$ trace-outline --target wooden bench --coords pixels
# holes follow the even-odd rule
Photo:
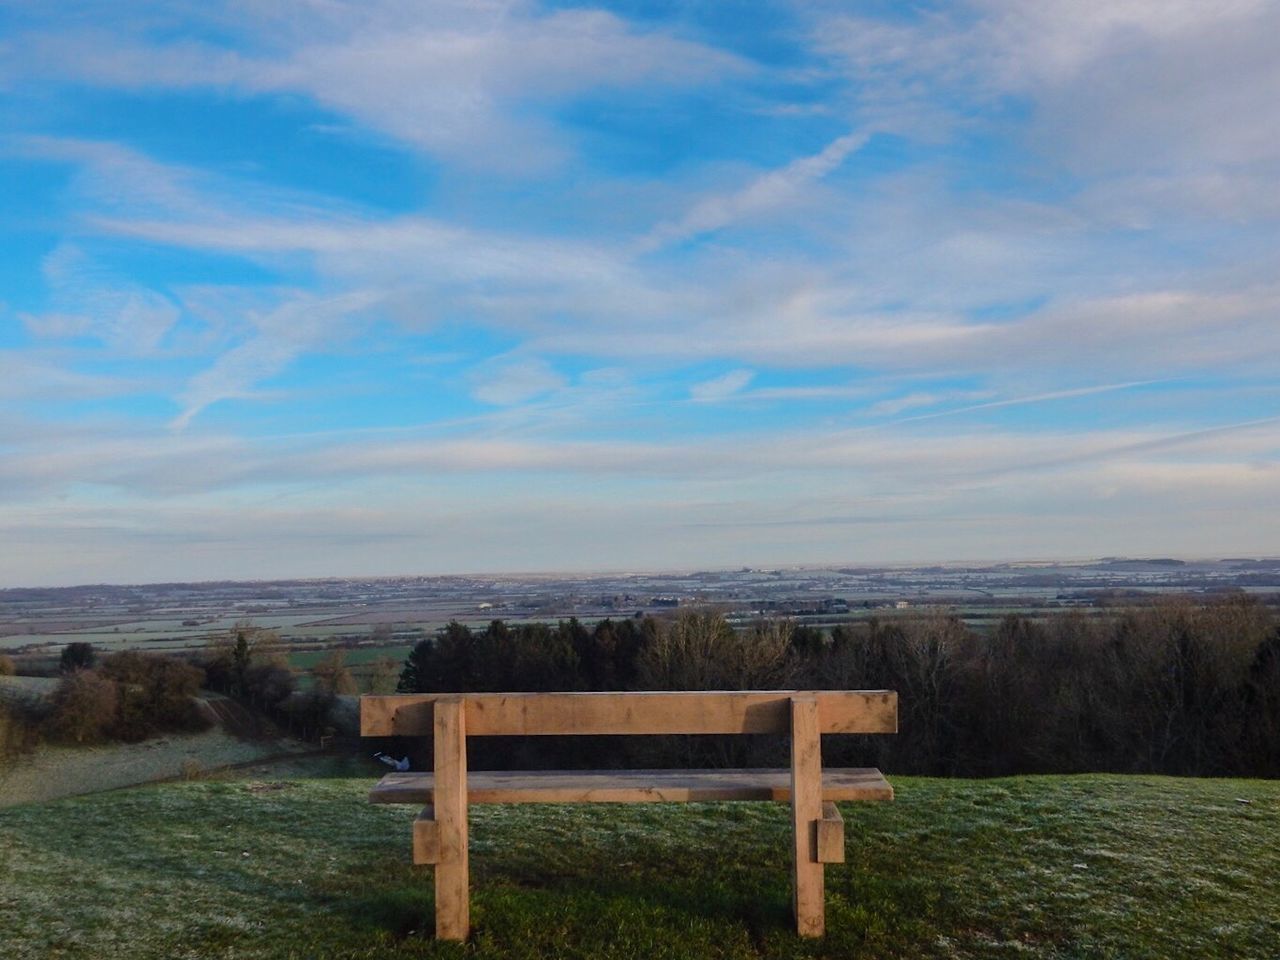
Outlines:
[[[800,936],[821,936],[824,932],[824,863],[844,861],[843,824],[835,800],[892,800],[893,790],[877,769],[821,769],[821,733],[889,734],[897,731],[897,694],[889,691],[720,691],[712,692],[533,693],[417,694],[361,697],[362,736],[432,736],[434,773],[389,773],[370,791],[371,802],[424,805],[413,825],[413,863],[435,865],[436,934],[440,939],[463,940],[469,935],[468,803],[676,802],[742,800],[790,802],[793,828],[793,907]],[[791,769],[467,772],[466,736],[494,735],[730,734],[775,733],[790,735]]]

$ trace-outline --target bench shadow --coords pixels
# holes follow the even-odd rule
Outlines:
[[[376,889],[367,894],[344,897],[325,897],[328,910],[342,913],[350,926],[369,933],[382,932],[398,941],[414,937],[434,938],[434,895],[429,876],[411,885]]]
[[[740,924],[751,930],[793,930],[790,869],[781,858],[764,860],[751,855],[724,857],[711,850],[697,850],[681,856],[680,844],[652,849],[610,832],[586,841],[579,833],[580,859],[554,863],[530,860],[485,863],[485,854],[472,858],[472,884],[554,892],[572,901],[585,896],[597,901],[628,902],[675,917],[684,916]],[[732,834],[725,834],[726,842],[733,843]]]
[[[756,886],[715,883],[699,884],[690,882],[675,884],[660,884],[653,881],[621,881],[616,879],[588,884],[577,878],[556,886],[567,889],[579,889],[602,897],[624,899],[643,903],[667,912],[716,921],[726,921],[742,925],[753,942],[760,942],[768,932],[793,929],[789,892],[784,891],[780,896]]]
[[[523,890],[563,899],[568,904],[634,903],[643,913],[663,915],[668,923],[680,924],[680,916],[741,926],[752,943],[760,945],[770,934],[793,928],[790,904],[786,891],[767,890],[748,884],[734,885],[709,876],[684,878],[682,882],[663,884],[651,878],[631,880],[624,877],[542,876],[536,878],[498,869],[489,871],[480,882],[487,891]],[[400,877],[394,886],[373,882],[367,894],[325,895],[327,909],[341,913],[349,925],[372,934],[380,932],[393,939],[434,938],[434,885],[430,867]],[[485,898],[473,876],[472,891],[473,911]],[[473,916],[473,934],[485,928],[483,912]]]

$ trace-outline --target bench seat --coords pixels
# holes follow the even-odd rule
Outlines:
[[[535,803],[763,801],[789,802],[791,797],[790,769],[727,769],[663,770],[551,771],[467,771],[467,799],[469,803]],[[876,768],[830,768],[822,770],[822,801],[868,801],[893,799],[893,789]],[[386,774],[368,795],[373,803],[433,805],[433,774],[428,771]]]

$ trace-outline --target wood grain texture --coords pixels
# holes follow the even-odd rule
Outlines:
[[[791,794],[790,769],[715,769],[699,770],[516,771],[468,771],[468,802],[480,804],[501,803],[541,803],[755,801],[789,802]],[[829,801],[892,801],[893,789],[876,768],[833,768],[822,771],[822,799]],[[387,773],[369,793],[371,803],[431,804],[435,793],[432,773]]]
[[[822,817],[822,803],[819,705],[816,696],[794,696],[791,701],[791,805],[793,832],[793,847],[794,911],[798,934],[803,937],[820,937],[825,933],[824,898],[824,868],[817,855],[817,823]]]
[[[363,736],[426,735],[432,730],[432,703],[444,697],[462,697],[466,701],[468,735],[551,735],[787,733],[790,729],[790,699],[796,695],[812,696],[817,700],[820,729],[823,733],[895,733],[897,729],[897,694],[891,691],[702,691],[698,692],[550,693],[417,694],[361,697],[361,732]]]
[[[434,806],[438,842],[435,874],[436,935],[439,939],[465,940],[469,933],[469,884],[465,705],[461,698],[439,699],[434,706]]]
[[[816,856],[818,863],[845,863],[845,842],[844,821],[835,803],[825,799],[822,805],[822,818],[817,821]]]
[[[414,820],[412,830],[413,864],[418,865],[437,864],[439,857],[439,833],[433,807],[427,804]]]

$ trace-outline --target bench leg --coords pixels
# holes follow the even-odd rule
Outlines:
[[[821,937],[825,932],[824,899],[824,868],[818,857],[818,822],[823,818],[820,733],[817,699],[812,696],[791,698],[791,794],[794,848],[793,852],[794,908],[798,935],[806,937]]]
[[[465,941],[469,933],[469,887],[466,744],[464,703],[458,698],[442,698],[434,702],[434,817],[436,824],[435,899],[437,939]]]

